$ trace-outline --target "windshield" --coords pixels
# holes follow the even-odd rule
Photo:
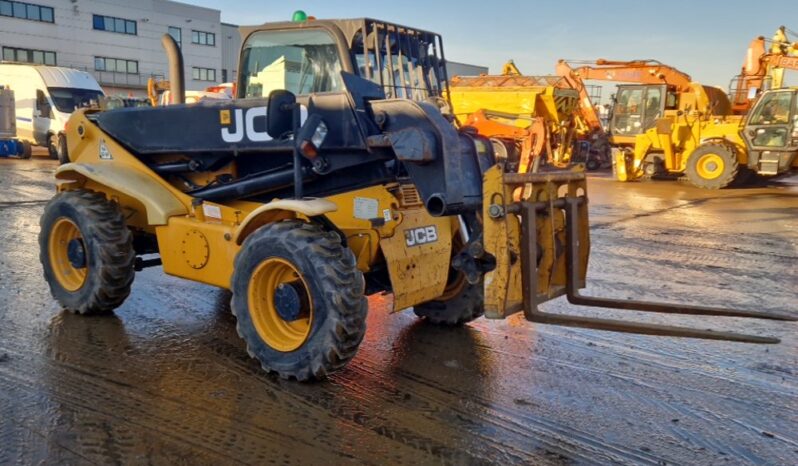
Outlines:
[[[64,113],[71,113],[77,109],[88,106],[94,101],[96,104],[103,95],[102,91],[85,89],[54,87],[49,87],[48,89],[53,102],[57,110]]]
[[[333,92],[342,90],[341,72],[342,68],[336,45],[330,36],[324,31],[307,29],[296,31],[277,31],[259,32],[250,36],[243,48],[241,71],[245,98],[266,97],[274,90],[287,90],[297,95],[321,92]]]
[[[790,140],[790,134],[798,123],[798,113],[793,105],[798,106],[798,100],[793,98],[794,91],[783,91],[779,92],[770,92],[765,94],[753,110],[749,123],[757,127],[753,134],[752,145],[759,147],[784,147],[788,145]],[[797,101],[794,105],[792,100]]]

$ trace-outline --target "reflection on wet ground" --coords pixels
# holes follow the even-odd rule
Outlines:
[[[163,275],[158,268],[138,273],[130,299],[111,317],[81,317],[62,312],[50,298],[38,262],[38,215],[52,192],[53,163],[44,160],[0,161],[0,459],[0,463],[119,464],[223,464],[235,462],[266,464],[535,463],[708,463],[797,464],[798,456],[798,341],[793,323],[640,315],[639,320],[779,336],[783,344],[767,346],[634,336],[531,324],[516,316],[501,322],[481,319],[459,330],[429,327],[409,313],[388,314],[391,296],[371,296],[367,336],[352,364],[323,384],[296,384],[263,373],[237,337],[227,292]],[[705,192],[675,182],[619,184],[601,175],[591,177],[592,257],[587,293],[796,312],[798,240],[798,179],[791,178],[752,189]],[[558,300],[546,305],[546,311],[622,317],[616,313],[570,306]]]

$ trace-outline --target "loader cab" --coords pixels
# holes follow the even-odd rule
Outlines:
[[[675,109],[678,105],[676,94],[665,85],[619,85],[616,94],[612,116],[610,120],[610,134],[616,143],[626,141],[634,143],[634,137],[653,127],[657,119],[663,117],[666,109]]]
[[[748,150],[748,167],[763,175],[776,175],[788,171],[791,167],[798,168],[798,88],[765,91],[749,113],[742,133]]]
[[[272,90],[287,90],[298,96],[331,92],[339,92],[344,90],[341,72],[352,73],[380,85],[387,98],[405,98],[421,101],[439,98],[447,86],[448,78],[446,74],[441,37],[437,34],[381,21],[366,18],[347,20],[310,20],[275,23],[249,28],[242,28],[242,35],[245,39],[241,50],[237,98],[266,98]]]

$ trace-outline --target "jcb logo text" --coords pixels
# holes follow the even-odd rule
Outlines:
[[[436,242],[438,238],[437,230],[436,226],[427,226],[425,227],[421,227],[408,230],[405,230],[406,243],[408,247],[416,246]]]
[[[233,124],[221,128],[222,139],[227,143],[239,143],[245,138],[252,142],[259,142],[268,141],[273,138],[265,131],[256,131],[254,126],[256,118],[263,118],[264,122],[261,126],[265,128],[266,125],[267,107],[255,107],[248,109],[232,109],[234,117],[231,122],[229,112],[232,110],[223,110],[219,117],[223,124]]]

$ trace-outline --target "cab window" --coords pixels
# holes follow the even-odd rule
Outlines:
[[[640,133],[642,123],[641,118],[642,114],[644,93],[642,88],[634,88],[632,89],[620,89],[618,93],[614,111],[614,132],[619,135],[632,135]]]
[[[750,120],[750,124],[755,125],[773,125],[786,124],[790,123],[790,111],[792,104],[793,92],[773,92],[765,95],[757,106]]]
[[[749,124],[757,127],[754,131],[754,136],[752,142],[753,146],[768,147],[783,147],[787,145],[791,129],[790,125],[795,124],[796,111],[792,107],[798,103],[793,103],[793,92],[774,92],[765,94],[753,111]]]
[[[266,97],[274,90],[287,90],[297,95],[313,93],[341,91],[343,87],[341,76],[342,67],[337,47],[331,36],[322,30],[305,29],[296,31],[270,31],[256,32],[249,37],[243,47],[241,70],[241,85],[246,98]]]

